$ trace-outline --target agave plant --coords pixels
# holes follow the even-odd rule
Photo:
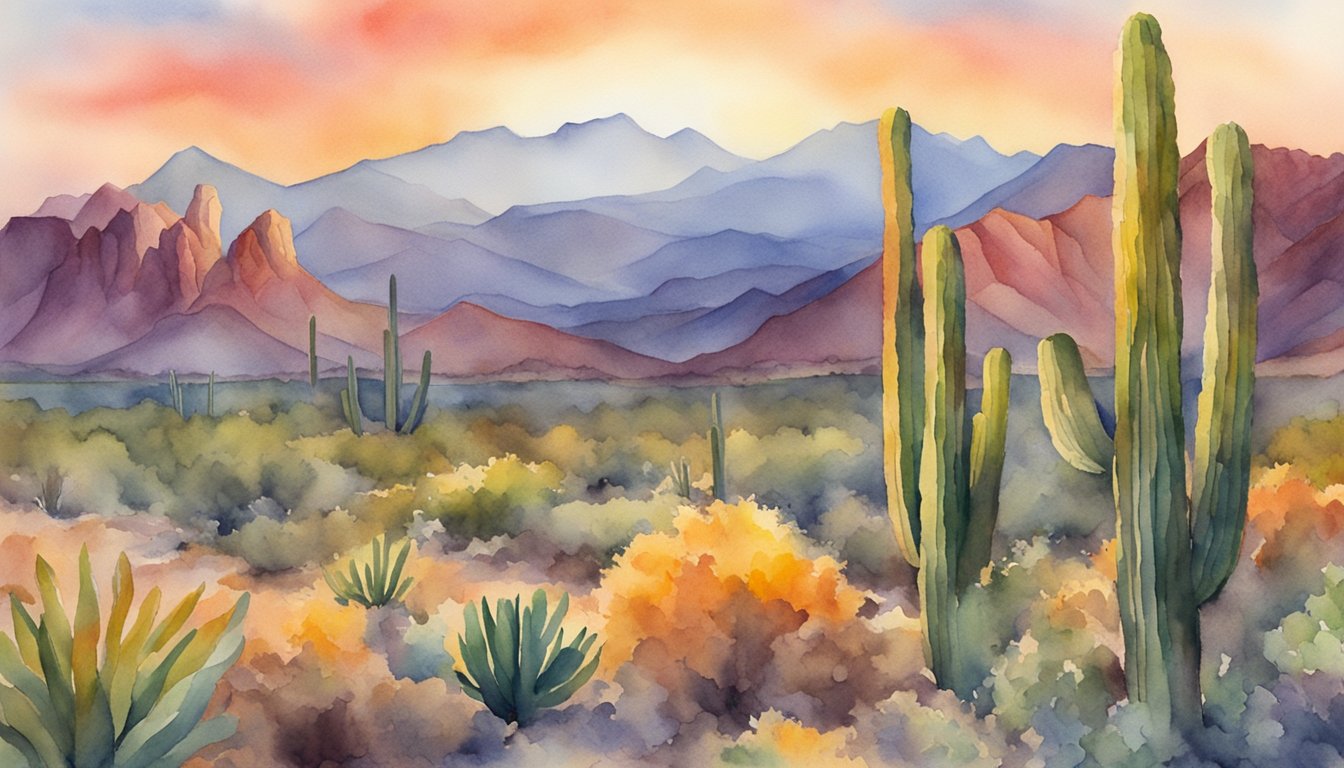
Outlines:
[[[240,656],[244,642],[241,625],[250,597],[243,593],[232,609],[182,634],[204,590],[204,584],[184,598],[156,624],[162,596],[157,586],[146,595],[130,628],[125,629],[134,594],[131,566],[124,553],[119,559],[113,581],[113,598],[105,633],[86,546],[79,557],[79,585],[73,628],[61,600],[53,569],[40,555],[36,561],[36,575],[43,611],[36,621],[18,599],[11,595],[14,635],[0,634],[0,709],[0,738],[20,753],[31,768],[176,768],[202,748],[234,734],[237,720],[226,714],[201,722],[219,679]],[[103,638],[101,662],[98,645]]]
[[[679,461],[674,460],[670,463],[672,486],[674,492],[679,496],[690,499],[691,491],[692,487],[690,477],[690,468],[689,463],[685,457],[681,457]]]
[[[526,726],[543,709],[556,706],[567,700],[593,676],[601,656],[601,647],[585,665],[585,660],[597,637],[584,628],[566,645],[561,624],[568,610],[569,595],[562,596],[549,620],[546,593],[539,589],[533,595],[530,607],[520,609],[521,597],[498,600],[494,614],[482,597],[479,614],[473,602],[465,607],[466,635],[458,637],[460,653],[467,673],[454,670],[464,692],[487,706],[492,713],[506,722]]]
[[[48,514],[55,515],[60,513],[64,494],[65,476],[60,470],[54,467],[49,467],[45,479],[41,484],[39,496],[34,497],[34,502],[41,511]]]
[[[362,569],[355,559],[350,560],[348,565],[349,577],[339,570],[331,571],[323,568],[323,574],[327,584],[333,592],[337,603],[343,606],[353,602],[368,608],[385,606],[392,602],[401,600],[414,581],[414,577],[406,576],[403,580],[403,570],[410,551],[411,543],[408,538],[392,562],[392,541],[384,535],[374,539],[370,546],[372,553],[371,561],[364,563]]]

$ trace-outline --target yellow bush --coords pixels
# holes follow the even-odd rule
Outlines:
[[[858,616],[866,595],[848,583],[840,563],[805,537],[794,525],[781,522],[778,512],[748,500],[733,504],[716,502],[703,512],[684,506],[674,521],[675,532],[639,535],[604,575],[601,591],[608,621],[604,676],[620,671],[650,680],[667,691],[666,715],[674,718],[701,708],[743,727],[751,717],[782,700],[791,702],[789,714],[828,724],[844,722],[856,701],[879,701],[895,689],[899,677],[918,673],[920,654],[915,633],[882,633]]]

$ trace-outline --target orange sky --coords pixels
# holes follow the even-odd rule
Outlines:
[[[1253,0],[1161,0],[1157,2],[1033,0],[284,0],[2,0],[0,21],[0,218],[32,211],[47,194],[88,191],[109,180],[126,186],[147,176],[174,151],[193,144],[261,175],[288,183],[446,139],[460,130],[506,125],[523,134],[548,133],[562,123],[623,112],[661,135],[690,125],[741,155],[764,157],[840,120],[871,120],[887,105],[902,104],[927,128],[959,135],[982,134],[1001,150],[1045,151],[1058,142],[1109,142],[1112,52],[1121,22],[1133,10],[1148,10],[1161,20],[1176,72],[1182,143],[1189,149],[1217,123],[1235,118],[1257,142],[1327,153],[1344,149],[1338,126],[1344,123],[1344,5],[1334,0],[1286,0],[1271,14]]]

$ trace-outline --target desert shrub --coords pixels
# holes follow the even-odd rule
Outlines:
[[[422,510],[427,517],[440,521],[448,533],[460,536],[483,538],[519,532],[528,514],[550,508],[558,499],[565,475],[553,464],[524,462],[515,455],[507,455],[501,458],[493,458],[481,466],[459,465],[449,472],[418,479],[410,501],[414,508]]]
[[[522,527],[527,530],[540,532],[564,553],[572,555],[589,552],[604,560],[629,544],[638,534],[671,531],[673,518],[685,500],[676,495],[660,494],[648,499],[615,498],[599,503],[570,501],[548,509],[530,507],[524,511]]]
[[[770,509],[748,500],[735,504],[716,502],[704,511],[684,507],[674,521],[675,532],[638,535],[603,576],[601,592],[608,621],[605,666],[627,690],[660,700],[655,713],[673,729],[704,711],[719,719],[730,732],[746,728],[750,718],[772,708],[811,725],[843,725],[856,703],[879,701],[922,667],[917,630],[882,631],[860,616],[869,598],[847,582],[840,563]]]
[[[785,717],[774,710],[768,710],[757,717],[751,719],[750,730],[738,737],[732,745],[724,747],[716,757],[714,766],[759,766],[763,768],[772,768],[788,766],[828,766],[836,768],[865,768],[870,764],[861,757],[851,758],[847,753],[848,744],[855,739],[854,728],[843,728],[822,732]]]
[[[1256,465],[1267,468],[1280,464],[1292,464],[1314,485],[1319,488],[1344,482],[1344,414],[1327,419],[1295,418],[1274,433],[1264,454],[1256,458]]]
[[[254,570],[261,572],[281,571],[315,563],[323,563],[365,541],[375,533],[374,525],[361,521],[341,507],[330,512],[291,517],[281,520],[270,517],[258,516],[215,541],[221,551],[243,558]]]
[[[979,719],[969,707],[948,691],[928,691],[921,695],[913,691],[898,691],[888,699],[860,709],[853,731],[858,735],[853,750],[867,756],[871,765],[904,765],[934,768],[987,768],[1004,765],[1012,750],[995,728],[993,718]]]
[[[863,492],[873,499],[882,497],[880,452],[865,450],[865,442],[858,436],[833,427],[822,427],[806,432],[793,427],[784,427],[774,432],[757,436],[742,430],[729,430],[726,448],[729,497],[758,494],[763,502],[776,506],[803,525],[814,524],[821,500],[830,488],[837,486]]]
[[[1020,542],[1015,548],[1013,561],[995,568],[986,586],[974,590],[977,598],[963,620],[967,622],[993,622],[995,612],[1007,626],[1018,626],[1019,633],[991,665],[988,683],[997,721],[1013,741],[1028,743],[1049,764],[1076,765],[1096,751],[1110,752],[1108,728],[1113,707],[1125,697],[1123,673],[1115,645],[1118,641],[1118,609],[1112,580],[1079,557],[1046,556],[1041,539],[1029,544]],[[1016,600],[1016,617],[1010,600]]]

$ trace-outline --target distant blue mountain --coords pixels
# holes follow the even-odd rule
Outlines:
[[[355,166],[372,168],[429,189],[444,197],[468,199],[495,214],[513,206],[622,194],[635,194],[668,188],[704,168],[734,170],[751,162],[727,151],[690,128],[662,138],[647,132],[624,113],[580,123],[567,123],[549,136],[523,137],[503,127],[459,134],[449,141],[390,158],[364,161]]]
[[[828,294],[880,253],[883,222],[876,121],[820,130],[786,151],[758,162],[737,157],[690,129],[659,138],[623,115],[565,125],[548,136],[523,137],[505,128],[461,133],[446,142],[390,158],[362,161],[341,171],[286,188],[193,149],[179,153],[131,192],[146,200],[162,199],[181,211],[197,183],[214,183],[223,203],[226,241],[265,208],[275,207],[294,221],[299,261],[335,291],[353,300],[384,301],[387,275],[398,274],[401,304],[408,312],[439,312],[465,300],[504,315],[619,344],[635,351],[677,361],[739,343],[772,317],[793,311]],[[1098,146],[1059,146],[1043,157],[1026,152],[1004,155],[978,137],[963,140],[913,127],[912,144],[916,234],[936,223],[966,224],[999,207],[1038,218],[1070,207],[1085,195],[1109,193],[1112,151]]]
[[[810,278],[778,294],[754,287],[717,307],[706,307],[671,313],[649,314],[638,319],[602,321],[564,328],[568,332],[582,336],[610,341],[631,350],[677,362],[688,360],[700,354],[722,350],[747,339],[770,318],[795,311],[831,293],[873,262],[874,257],[868,257]]]
[[[1086,145],[1058,145],[1022,174],[991,190],[962,210],[937,222],[956,228],[976,221],[996,207],[1035,218],[1042,218],[1070,208],[1085,196],[1107,196],[1112,193],[1114,153],[1112,148],[1090,144]]]
[[[455,228],[457,236],[494,251],[570,277],[588,284],[620,291],[622,287],[614,278],[620,271],[675,241],[675,237],[589,211],[576,210],[540,215],[519,215],[516,208],[475,227]],[[420,231],[448,234],[453,230],[431,227]]]
[[[549,270],[493,252],[467,240],[445,240],[407,230],[365,222],[344,209],[332,209],[296,239],[295,245],[301,264],[333,290],[349,299],[385,303],[388,276],[396,274],[399,281],[399,303],[409,312],[434,312],[443,310],[468,295],[493,292],[505,287],[511,296],[523,302],[544,303],[563,296],[577,302],[605,298],[605,294]]]
[[[730,229],[795,238],[841,234],[879,241],[882,224],[880,177],[876,120],[862,124],[844,123],[809,136],[793,148],[771,158],[727,171],[705,169],[669,189],[653,193],[530,206],[527,212],[544,213],[579,207],[669,233],[692,236]],[[962,141],[944,134],[932,134],[915,125],[912,135],[913,178],[916,227],[921,232],[935,221],[958,212],[989,191],[1020,175],[1040,159],[1026,151],[1005,157],[979,137]]]
[[[542,323],[560,329],[601,322],[633,322],[652,315],[672,315],[690,311],[709,311],[722,306],[753,289],[780,294],[822,273],[803,267],[769,266],[760,268],[734,270],[704,278],[675,278],[663,284],[650,294],[636,298],[583,303],[571,306],[559,304],[533,305],[497,293],[465,296],[463,300],[485,307],[505,316]]]
[[[725,230],[706,236],[681,239],[664,246],[648,256],[621,269],[614,278],[618,283],[641,293],[649,293],[672,278],[702,278],[729,271],[758,269],[773,266],[794,266],[829,271],[854,260],[865,247],[851,241],[840,247],[803,240],[784,239],[770,235],[750,234],[734,230]]]
[[[179,213],[184,212],[198,183],[216,186],[223,209],[221,228],[226,242],[251,223],[259,214],[268,209],[276,209],[290,219],[296,232],[304,229],[330,208],[342,207],[371,222],[411,228],[445,220],[476,225],[490,216],[466,200],[445,198],[427,189],[369,168],[355,168],[286,187],[242,170],[192,146],[175,154],[149,178],[127,190],[140,199],[150,202],[162,200]]]

